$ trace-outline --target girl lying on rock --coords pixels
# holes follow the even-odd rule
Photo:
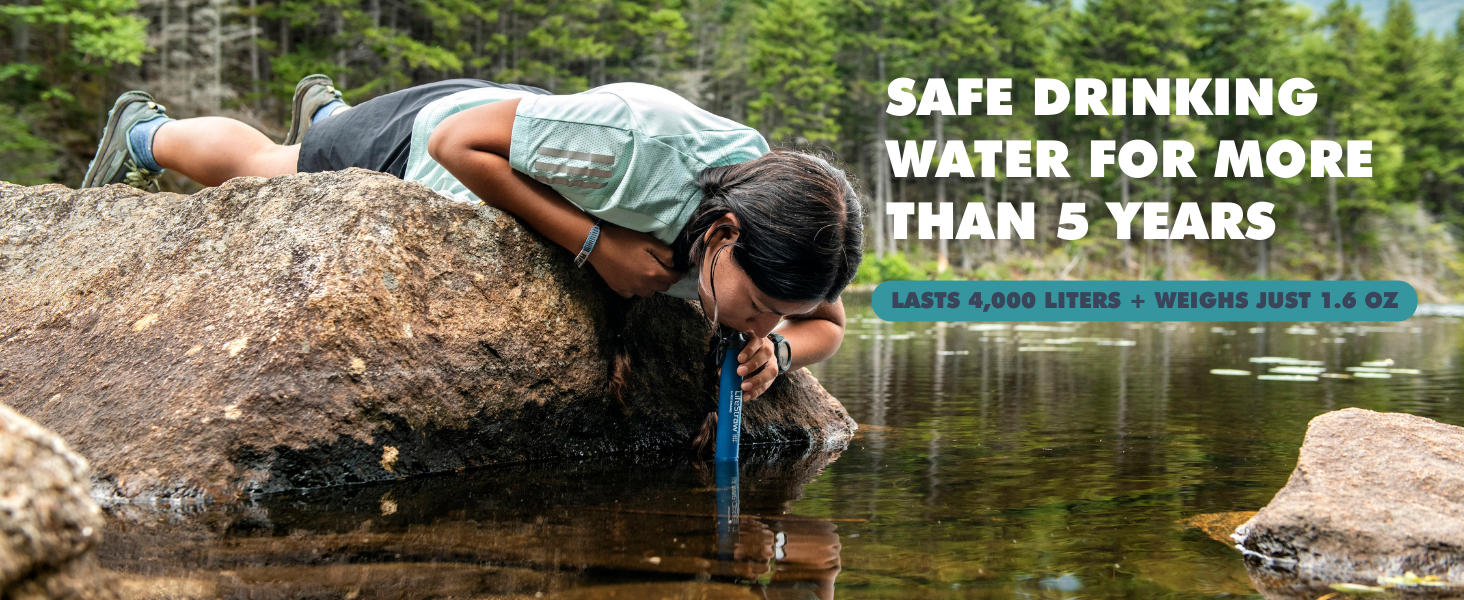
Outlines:
[[[819,157],[793,152],[772,152],[756,130],[702,110],[669,90],[637,83],[612,84],[574,95],[553,95],[535,87],[453,79],[394,92],[349,108],[328,77],[314,74],[297,84],[290,131],[283,146],[238,120],[216,117],[172,120],[148,93],[128,91],[115,102],[83,188],[122,182],[145,188],[168,168],[210,187],[239,176],[271,176],[362,167],[423,184],[456,201],[488,204],[516,215],[544,236],[576,254],[575,265],[591,264],[609,286],[623,297],[665,294],[699,301],[710,320],[753,336],[739,358],[745,398],[755,398],[786,370],[825,360],[840,347],[845,323],[839,294],[854,277],[863,252],[860,204],[844,173]],[[612,382],[623,382],[624,360],[617,360]]]

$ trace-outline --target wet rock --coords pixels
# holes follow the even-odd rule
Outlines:
[[[694,303],[665,297],[636,301],[628,312],[633,377],[623,405],[605,393],[613,315],[624,311],[591,269],[574,269],[570,255],[499,211],[450,203],[422,186],[364,170],[270,178],[241,178],[191,196],[147,194],[121,186],[77,191],[58,186],[23,187],[0,184],[0,400],[58,433],[93,463],[97,498],[191,500],[389,479],[417,474],[554,457],[685,448],[705,414],[699,398],[709,330]],[[855,424],[806,371],[797,371],[747,407],[744,441],[836,446],[847,440]]]
[[[0,598],[111,598],[108,582],[96,565],[95,551],[104,523],[99,507],[88,495],[87,461],[68,449],[60,438],[5,406],[0,404]]]
[[[1400,575],[1409,571],[1464,583],[1464,429],[1408,414],[1380,413],[1354,408],[1322,414],[1310,423],[1297,465],[1288,482],[1265,508],[1237,530],[1240,546],[1253,567],[1265,570],[1260,579],[1300,582],[1271,588],[1299,585],[1322,587],[1328,583],[1374,583],[1380,575]]]

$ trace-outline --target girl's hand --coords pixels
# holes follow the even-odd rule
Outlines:
[[[602,224],[600,237],[588,260],[609,286],[622,297],[640,296],[645,297],[664,291],[682,278],[683,273],[672,268],[674,257],[672,249],[649,234],[613,225],[607,222]]]
[[[738,356],[739,366],[736,373],[744,378],[742,386],[744,401],[753,400],[767,390],[778,375],[779,371],[774,352],[773,342],[767,336],[749,341]]]

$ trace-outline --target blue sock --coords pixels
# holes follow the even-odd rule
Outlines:
[[[334,111],[340,108],[348,107],[350,106],[341,101],[337,100],[321,107],[312,115],[311,120],[312,125],[319,123],[322,120],[329,117]]]
[[[174,119],[163,116],[145,122],[134,125],[128,133],[128,145],[131,155],[140,167],[153,172],[160,172],[165,170],[155,162],[152,150],[152,142],[157,129],[167,122],[175,121]]]

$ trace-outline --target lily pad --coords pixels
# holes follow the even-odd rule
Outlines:
[[[1378,577],[1378,584],[1383,586],[1396,587],[1454,587],[1459,585],[1442,579],[1436,575],[1418,576],[1412,571],[1408,571],[1401,575],[1384,575]]]
[[[1338,583],[1328,586],[1332,589],[1343,593],[1360,595],[1375,594],[1385,593],[1389,588],[1347,583]]]
[[[1016,331],[1027,332],[1054,332],[1069,333],[1078,331],[1076,327],[1066,326],[1030,325],[1017,325],[1015,328]]]
[[[1289,381],[1314,382],[1319,380],[1318,376],[1304,375],[1288,375],[1264,374],[1257,377],[1256,379],[1274,381]]]
[[[1252,375],[1252,372],[1247,370],[1231,369],[1212,369],[1208,372],[1212,374],[1226,376],[1248,376]]]
[[[1261,357],[1253,357],[1249,358],[1249,362],[1263,364],[1272,364],[1302,366],[1324,366],[1324,362],[1285,357],[1279,357],[1263,356]]]
[[[1318,375],[1326,371],[1324,367],[1302,366],[1287,366],[1274,367],[1269,370],[1271,373],[1301,375]]]
[[[1385,379],[1393,377],[1388,373],[1362,372],[1353,373],[1354,378],[1375,379]]]

